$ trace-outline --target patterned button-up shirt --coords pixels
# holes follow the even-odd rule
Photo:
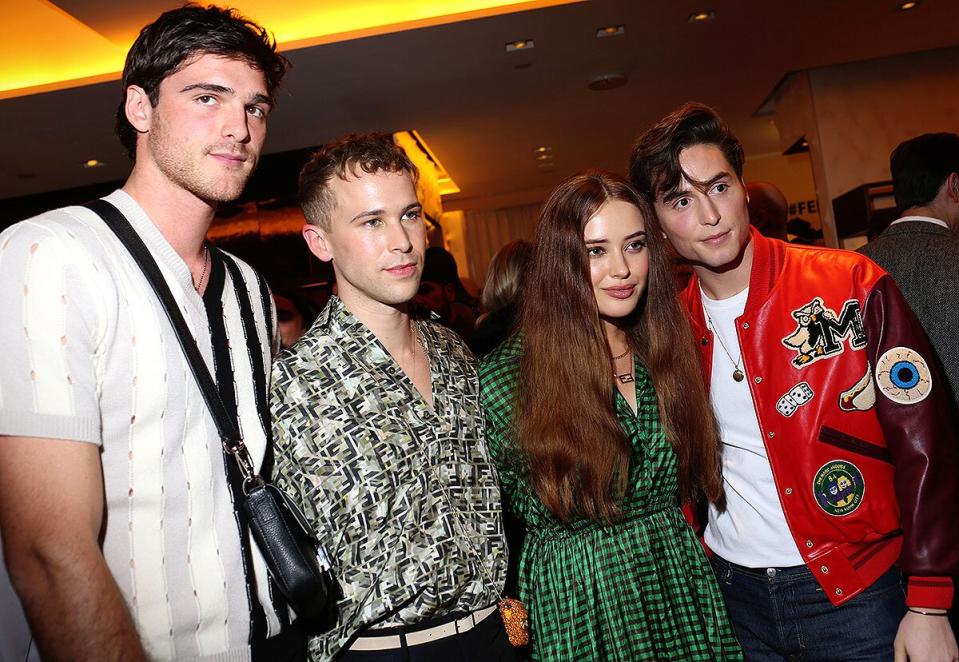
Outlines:
[[[406,625],[457,611],[467,612],[489,606],[499,598],[505,577],[506,555],[497,478],[486,448],[475,360],[458,336],[436,323],[417,321],[419,335],[424,340],[432,375],[433,403],[432,410],[377,338],[334,297],[307,334],[276,360],[273,371],[272,404],[276,447],[276,484],[296,498],[329,552],[344,594],[335,628],[310,642],[313,659],[327,659],[344,647],[362,627]]]

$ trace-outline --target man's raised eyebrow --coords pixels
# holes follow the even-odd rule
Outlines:
[[[180,93],[194,90],[198,90],[227,95],[235,95],[235,90],[229,87],[212,83],[201,83],[192,84],[180,89]],[[255,93],[250,95],[250,99],[248,103],[252,105],[259,103],[267,104],[272,107],[274,103],[273,99],[267,95],[262,93]]]
[[[367,216],[379,216],[385,214],[385,209],[374,209],[360,212],[351,219],[351,222],[355,221]]]
[[[221,85],[210,83],[204,83],[196,83],[186,86],[180,90],[181,93],[193,90],[199,90],[223,94],[228,94],[232,95],[235,94],[235,89]]]
[[[730,173],[723,171],[706,180],[692,180],[685,177],[683,179],[693,188],[702,192],[706,191],[719,181],[725,178],[731,178]],[[680,189],[679,187],[662,196],[662,204],[666,204],[686,194],[689,189]]]
[[[260,103],[268,105],[272,108],[274,105],[274,100],[270,96],[260,93],[256,93],[251,96],[249,103],[251,105],[255,104]]]

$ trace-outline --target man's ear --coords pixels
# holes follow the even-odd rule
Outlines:
[[[129,85],[126,90],[125,106],[124,106],[127,119],[137,132],[144,133],[149,131],[151,124],[153,108],[148,95],[142,87],[135,85]]]
[[[323,262],[330,262],[333,258],[333,254],[330,248],[327,239],[326,232],[320,227],[310,224],[305,224],[302,229],[301,232],[310,252]]]
[[[953,172],[947,178],[945,182],[945,190],[950,201],[954,204],[959,204],[959,173]]]

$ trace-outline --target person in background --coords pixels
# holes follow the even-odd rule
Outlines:
[[[786,198],[776,186],[765,182],[752,182],[746,185],[749,220],[752,225],[764,236],[785,241],[787,240],[787,221],[789,208]]]
[[[890,273],[919,319],[937,353],[952,392],[953,399],[959,411],[959,345],[954,338],[959,325],[959,194],[959,135],[948,133],[924,134],[902,143],[891,153],[890,166],[899,217],[878,238],[858,250]]]
[[[473,305],[473,298],[469,296],[458,275],[457,267],[454,256],[443,248],[434,246],[426,250],[425,263],[419,290],[416,297],[416,303],[438,314],[441,322],[469,342],[476,323],[476,315]]]
[[[0,237],[0,339],[7,355],[0,368],[0,513],[7,564],[43,660],[293,660],[305,656],[305,639],[290,623],[289,610],[271,581],[242,509],[242,479],[234,462],[225,457],[217,430],[163,308],[136,261],[98,215],[84,206],[51,211],[7,229]],[[256,472],[271,457],[267,386],[274,320],[268,287],[249,266],[208,246],[205,238],[218,204],[238,198],[257,164],[280,83],[289,65],[266,30],[233,10],[189,5],[165,13],[142,30],[127,55],[117,116],[117,135],[135,162],[126,183],[103,200],[122,214],[155,258],[231,413],[238,418]]]
[[[519,597],[529,607],[532,660],[598,660],[630,662],[636,660],[737,660],[742,656],[702,546],[681,512],[680,503],[703,494],[720,503],[722,492],[718,440],[687,323],[677,301],[668,249],[652,210],[620,176],[593,171],[566,179],[548,198],[536,230],[534,251],[525,282],[516,334],[487,356],[480,368],[481,396],[486,411],[489,443],[514,510],[528,527],[519,567]]]
[[[305,335],[274,362],[272,396],[273,424],[277,450],[277,484],[295,498],[329,553],[344,593],[335,627],[310,641],[313,659],[490,662],[516,659],[496,607],[507,567],[497,477],[487,452],[475,360],[459,336],[440,324],[411,315],[426,252],[426,228],[415,190],[416,168],[388,134],[349,135],[318,150],[301,171],[299,197],[307,221],[302,233],[312,254],[333,265],[338,291]]]
[[[953,596],[953,576],[959,573],[959,452],[954,421],[947,416],[948,397],[926,336],[891,277],[869,260],[853,252],[799,246],[764,237],[750,225],[742,174],[744,157],[742,145],[714,110],[699,104],[685,104],[644,133],[633,148],[630,164],[631,181],[654,206],[663,230],[677,252],[692,264],[694,276],[681,298],[692,324],[722,437],[726,509],[711,503],[704,536],[741,645],[751,659],[856,660],[956,660],[957,647],[945,615]],[[900,587],[903,575],[908,579],[906,596]]]
[[[515,324],[519,298],[522,292],[524,278],[532,252],[532,244],[521,239],[504,245],[491,259],[481,297],[482,314],[478,320],[470,342],[470,347],[477,357],[482,358],[513,333]]]

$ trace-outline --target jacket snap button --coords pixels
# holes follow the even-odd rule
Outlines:
[[[763,381],[763,378],[758,376],[754,378],[755,383],[759,384],[760,383]]]
[[[749,329],[749,325],[748,323],[744,323],[743,322],[742,327],[744,330],[748,330]]]
[[[806,540],[805,544],[807,548],[809,548],[813,547],[813,541],[810,540]]]
[[[821,568],[820,569],[823,574],[828,574],[829,570],[827,566],[821,566]]]
[[[793,488],[790,487],[785,489],[785,494],[790,495],[793,493]]]
[[[838,596],[842,596],[843,594],[843,590],[840,588],[836,588],[835,590],[835,594]]]
[[[709,341],[707,336],[706,338],[705,335],[701,340],[701,344],[704,346],[708,345]]]
[[[775,432],[773,431],[769,431],[768,433],[768,437],[770,438],[774,438],[775,436]]]

